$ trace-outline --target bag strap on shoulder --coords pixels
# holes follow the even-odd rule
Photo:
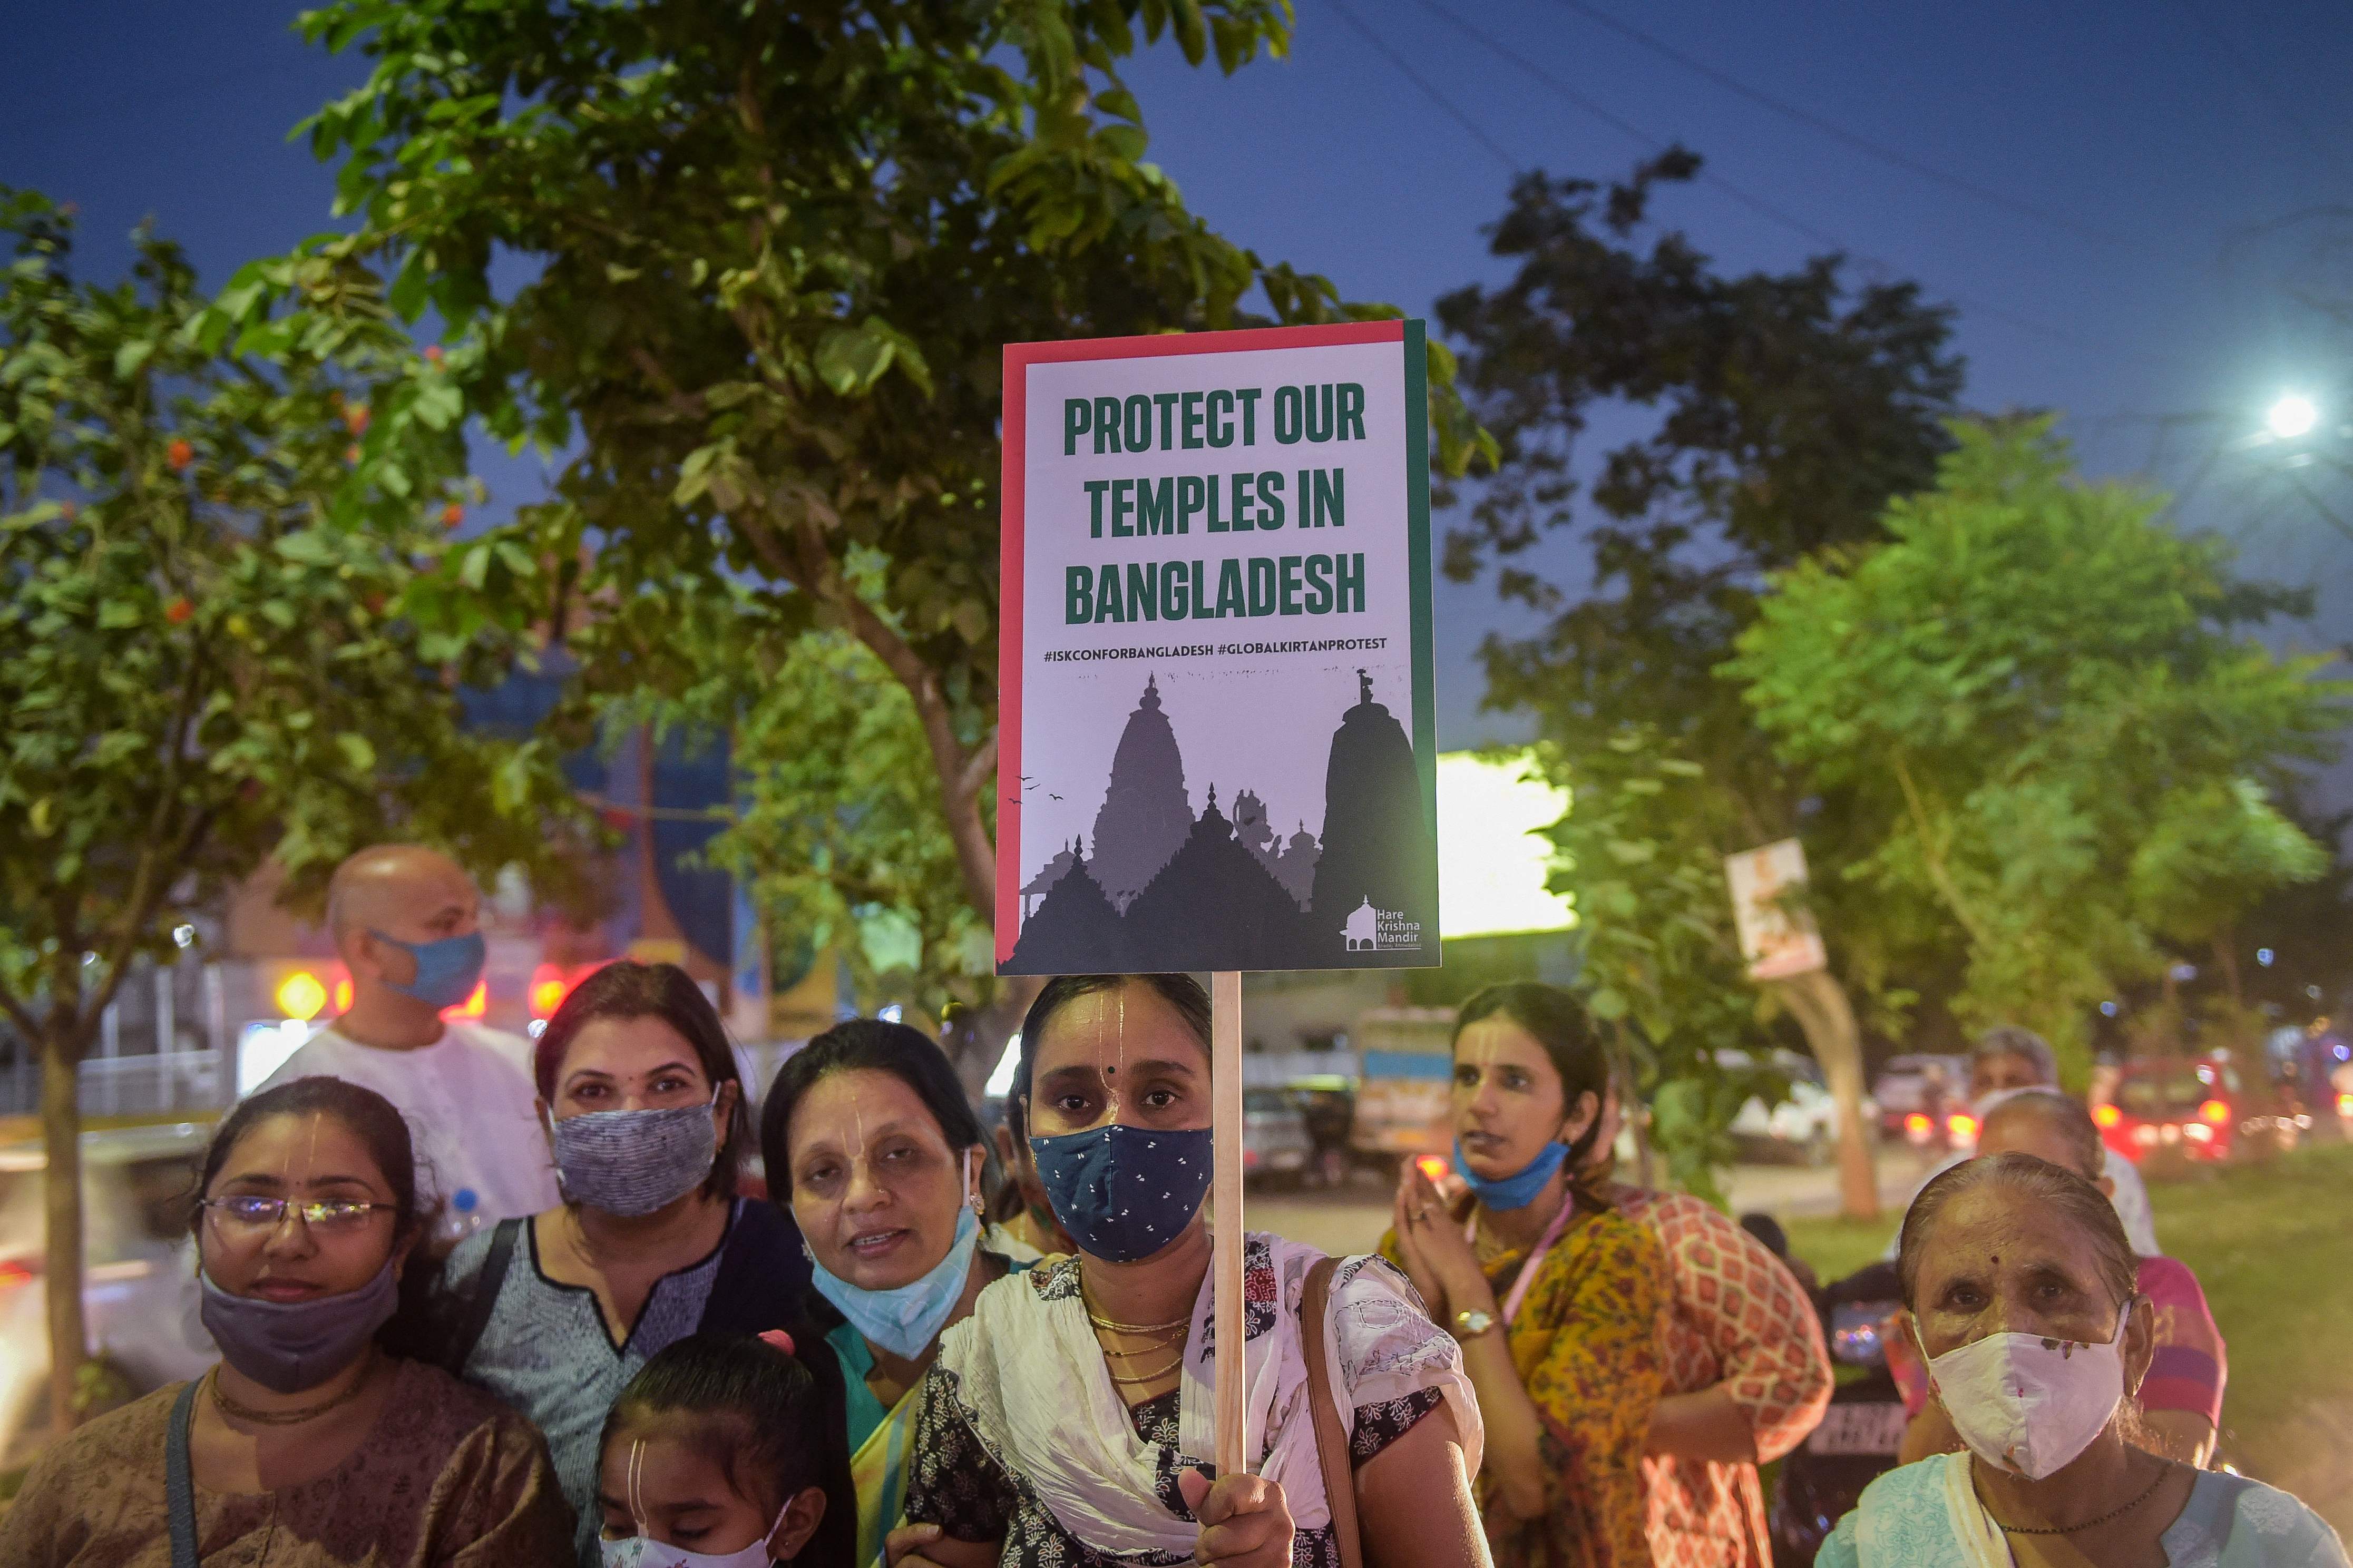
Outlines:
[[[1332,1385],[1326,1344],[1330,1290],[1341,1259],[1327,1256],[1313,1266],[1306,1278],[1302,1300],[1302,1349],[1306,1364],[1310,1404],[1317,1451],[1335,1538],[1343,1568],[1362,1568],[1363,1561],[1350,1457],[1350,1435],[1343,1427]]]
[[[187,1383],[174,1403],[168,1420],[165,1452],[165,1487],[172,1568],[200,1568],[195,1514],[189,1436],[198,1389],[203,1380],[201,1376]]]
[[[527,1216],[501,1220],[493,1231],[489,1251],[449,1338],[446,1369],[453,1375],[462,1376],[466,1365],[486,1329],[507,1275],[523,1226],[530,1222]]]

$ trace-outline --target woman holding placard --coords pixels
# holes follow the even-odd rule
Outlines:
[[[1201,1207],[1210,1184],[1209,1006],[1199,985],[1184,975],[1089,975],[1050,981],[1025,1019],[1014,1094],[1024,1102],[1041,1182],[1080,1251],[982,1290],[970,1321],[949,1331],[923,1390],[908,1482],[908,1527],[892,1538],[897,1568],[1130,1563],[1334,1568],[1360,1560],[1381,1568],[1464,1568],[1487,1562],[1471,1498],[1482,1433],[1456,1345],[1419,1310],[1400,1279],[1378,1259],[1333,1259],[1269,1235],[1246,1238],[1245,1429],[1254,1473],[1211,1478],[1200,1457],[1214,1452],[1211,1247]]]
[[[1611,1568],[1651,1563],[1641,1459],[1664,1375],[1660,1345],[1666,1270],[1660,1245],[1644,1226],[1611,1211],[1601,1171],[1588,1160],[1602,1132],[1609,1060],[1583,1008],[1570,994],[1544,986],[1507,985],[1482,991],[1460,1010],[1453,1043],[1452,1114],[1456,1166],[1471,1190],[1451,1205],[1414,1165],[1405,1170],[1384,1254],[1400,1262],[1436,1315],[1458,1338],[1487,1428],[1487,1450],[1476,1493],[1495,1562],[1512,1568]]]

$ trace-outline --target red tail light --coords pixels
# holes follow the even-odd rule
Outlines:
[[[2223,1101],[2210,1099],[2200,1106],[2198,1114],[2200,1120],[2218,1127],[2227,1123],[2231,1118],[2231,1108]]]
[[[1955,1113],[1948,1118],[1948,1130],[1952,1138],[1962,1141],[1974,1141],[1978,1135],[1978,1125],[1975,1117],[1966,1113]]]

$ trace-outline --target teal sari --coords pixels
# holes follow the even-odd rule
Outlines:
[[[1867,1487],[1857,1509],[1841,1520],[1816,1556],[1816,1568],[2005,1568],[2012,1558],[1989,1521],[1967,1518],[1965,1510],[1976,1508],[1966,1452],[1936,1457],[1889,1471]],[[2293,1496],[2242,1476],[2201,1471],[2186,1505],[2160,1539],[2172,1568],[2348,1568],[2345,1550],[2330,1526]]]

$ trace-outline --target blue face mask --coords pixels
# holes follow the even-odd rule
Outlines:
[[[975,1257],[980,1222],[972,1206],[960,1205],[954,1241],[944,1258],[923,1276],[907,1285],[884,1290],[866,1290],[838,1277],[812,1257],[813,1283],[817,1289],[869,1342],[909,1361],[921,1356],[939,1335],[962,1296]]]
[[[486,942],[480,931],[411,944],[371,929],[370,935],[409,954],[416,960],[416,975],[406,984],[386,981],[387,986],[439,1010],[465,1002],[480,981],[486,960]]]
[[[1039,1175],[1059,1220],[1086,1254],[1112,1262],[1132,1262],[1150,1257],[1173,1243],[1193,1221],[1212,1182],[1212,1132],[1208,1129],[1157,1131],[1114,1123],[1085,1131],[1029,1140]]]
[[[1548,1143],[1531,1163],[1512,1176],[1493,1179],[1483,1178],[1470,1168],[1458,1138],[1453,1146],[1454,1166],[1476,1198],[1492,1211],[1508,1211],[1525,1207],[1534,1201],[1562,1165],[1570,1152],[1568,1145],[1556,1141]]]

